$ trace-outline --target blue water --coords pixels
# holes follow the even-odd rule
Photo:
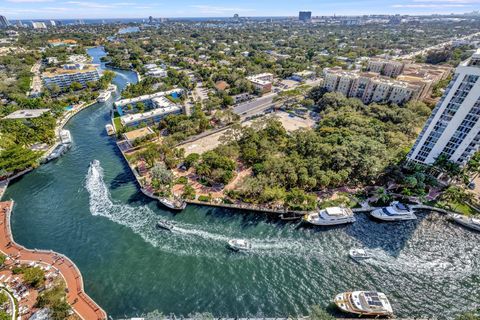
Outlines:
[[[196,312],[210,312],[217,316],[244,317],[281,317],[306,314],[310,305],[317,304],[328,307],[336,293],[354,289],[380,290],[389,296],[396,314],[403,317],[428,316],[450,319],[457,313],[479,307],[480,295],[480,235],[453,224],[440,215],[421,213],[417,221],[397,223],[379,223],[362,214],[357,215],[357,222],[348,226],[333,228],[312,228],[281,222],[258,213],[190,206],[180,213],[170,212],[140,193],[113,140],[107,136],[104,127],[110,122],[111,102],[94,105],[78,114],[68,124],[74,143],[69,152],[57,160],[44,165],[11,184],[4,198],[16,200],[12,220],[13,234],[17,242],[31,248],[51,249],[66,254],[77,264],[83,275],[86,290],[114,319],[159,310],[164,314],[187,315]],[[236,254],[226,249],[226,241],[231,238],[246,238],[253,242],[254,250],[246,254]],[[375,259],[358,264],[348,259],[348,250],[353,247],[365,247],[374,253]],[[117,71],[115,82],[120,90],[128,81],[134,83],[137,77],[131,72]],[[155,223],[160,218],[174,221],[178,228],[172,233],[155,230]],[[98,48],[89,51],[98,64],[103,51]],[[101,162],[97,167],[89,165],[94,158]]]

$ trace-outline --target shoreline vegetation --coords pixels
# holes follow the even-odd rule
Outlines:
[[[466,194],[459,191],[447,202],[442,196],[448,188],[443,180],[458,179],[458,173],[443,170],[441,175],[437,174],[442,162],[431,168],[405,166],[404,159],[406,152],[431,109],[421,102],[411,102],[403,106],[371,104],[367,106],[356,99],[347,98],[337,93],[324,93],[318,95],[319,88],[313,88],[308,95],[314,99],[321,119],[315,129],[304,129],[288,132],[275,117],[262,117],[249,126],[230,125],[224,132],[219,146],[202,154],[191,153],[185,156],[185,151],[167,136],[139,141],[132,149],[119,148],[144,193],[156,199],[163,198],[181,199],[188,203],[270,212],[301,214],[329,206],[345,206],[355,208],[368,205],[383,206],[396,199],[412,203],[435,204],[450,211],[457,211],[450,205]],[[169,117],[158,126],[168,128]]]

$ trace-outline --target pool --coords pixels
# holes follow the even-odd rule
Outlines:
[[[64,108],[65,111],[69,111],[73,110],[73,106],[71,105],[68,106]]]

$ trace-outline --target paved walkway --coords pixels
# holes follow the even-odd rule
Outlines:
[[[50,265],[54,269],[58,270],[64,279],[68,290],[67,295],[67,300],[79,317],[85,320],[102,320],[107,318],[107,314],[84,292],[82,275],[75,264],[65,256],[52,251],[38,250],[29,250],[15,242],[11,233],[10,224],[10,216],[13,206],[13,201],[0,202],[0,251],[18,261],[22,263],[36,262]]]

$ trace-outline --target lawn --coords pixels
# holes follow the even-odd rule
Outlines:
[[[116,132],[120,132],[122,128],[121,120],[120,117],[115,117],[113,120]]]

